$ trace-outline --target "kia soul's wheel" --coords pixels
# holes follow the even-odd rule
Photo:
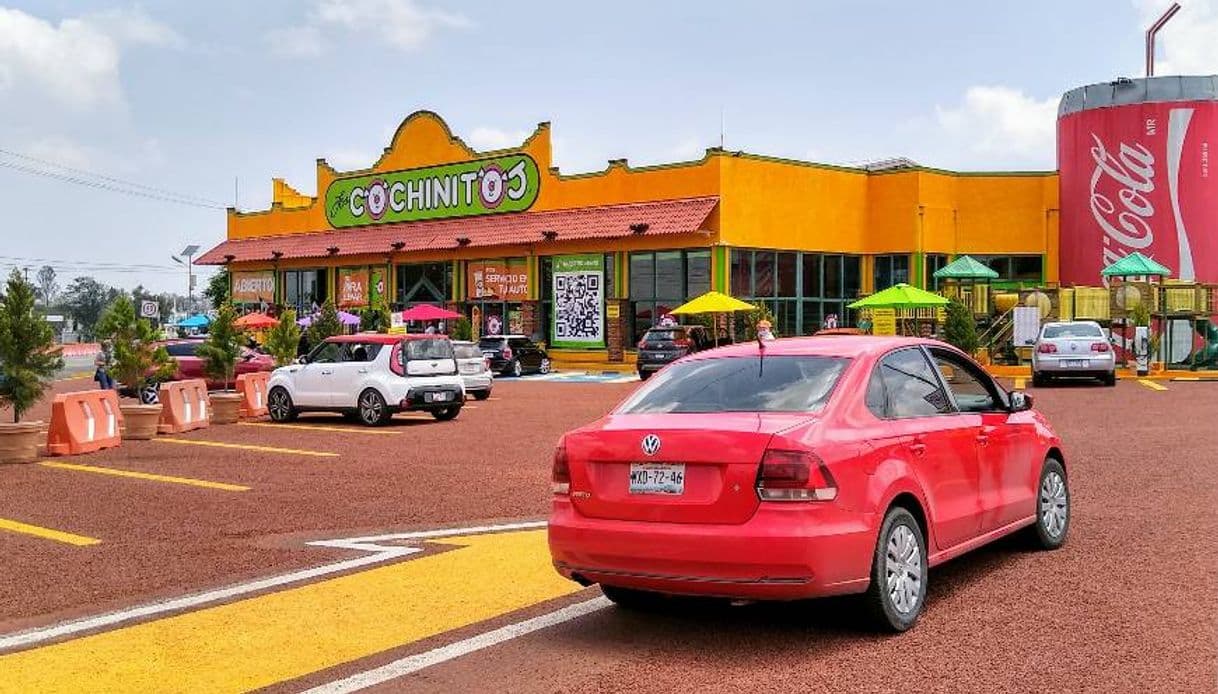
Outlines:
[[[159,404],[159,384],[153,382],[149,382],[142,385],[138,391],[138,396],[141,404],[148,405],[152,405]]]
[[[550,373],[551,369],[551,362],[549,358],[543,358],[540,363],[539,368],[539,373],[544,375]]]
[[[268,395],[267,405],[269,414],[272,420],[276,422],[289,422],[295,420],[298,414],[286,389],[279,387],[274,387]]]
[[[448,421],[456,418],[460,412],[461,408],[460,406],[453,406],[445,408],[434,410],[431,413],[436,420],[441,421]]]
[[[870,585],[864,597],[874,625],[882,630],[902,632],[912,627],[923,609],[927,588],[928,568],[926,547],[923,532],[914,516],[905,508],[893,507],[887,513],[881,526],[873,559]]]
[[[1050,458],[1044,462],[1037,491],[1036,521],[1030,534],[1036,546],[1046,550],[1056,550],[1065,543],[1069,529],[1070,517],[1070,495],[1064,469],[1058,460]]]
[[[518,359],[511,362],[509,369],[510,373],[515,377],[520,377],[523,372],[522,365]]]
[[[491,395],[491,390],[486,390],[484,391],[476,391],[472,394],[476,400],[483,401],[488,399]]]
[[[368,426],[379,426],[388,422],[392,414],[383,398],[377,390],[369,389],[361,393],[358,403],[358,413],[360,422]]]

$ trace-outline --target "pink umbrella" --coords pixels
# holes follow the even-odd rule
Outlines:
[[[408,309],[402,312],[402,320],[407,321],[419,321],[448,320],[461,317],[461,314],[430,304],[419,304]]]

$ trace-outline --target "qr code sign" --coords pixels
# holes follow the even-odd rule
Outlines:
[[[554,280],[555,308],[555,319],[554,333],[557,340],[598,341],[603,339],[601,279],[601,273],[555,273]]]

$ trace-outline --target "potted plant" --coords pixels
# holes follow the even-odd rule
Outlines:
[[[232,424],[238,421],[241,395],[232,391],[231,387],[235,379],[236,364],[241,355],[243,340],[239,330],[234,324],[237,315],[231,304],[226,303],[219,307],[215,320],[210,324],[207,340],[198,348],[197,355],[202,358],[204,371],[210,378],[224,382],[224,391],[210,394],[212,413],[211,422],[217,424]]]
[[[110,343],[112,373],[116,381],[124,385],[134,393],[138,393],[141,385],[148,381],[159,382],[173,378],[178,367],[163,346],[157,345],[158,333],[148,320],[139,318],[133,300],[125,295],[120,295],[107,309],[99,321],[97,329],[98,336]],[[131,440],[147,440],[155,437],[162,408],[160,404],[144,405],[138,402],[128,404],[125,400],[119,403],[124,422],[123,438]]]
[[[298,316],[294,310],[288,309],[280,313],[278,324],[271,328],[267,335],[265,347],[267,351],[273,358],[278,367],[289,365],[296,359],[300,344],[301,330],[296,321]]]
[[[976,329],[976,324],[971,311],[967,306],[956,299],[952,299],[946,308],[946,314],[943,332],[944,341],[956,347],[967,354],[973,355],[979,349],[979,341]]]
[[[20,272],[13,270],[8,280],[5,295],[0,300],[0,403],[13,409],[13,423],[0,423],[0,462],[31,462],[38,457],[38,443],[44,422],[21,422],[22,415],[40,399],[49,386],[56,372],[63,368],[63,361],[55,347],[53,331],[44,318],[34,313],[35,296],[33,286],[24,280]]]

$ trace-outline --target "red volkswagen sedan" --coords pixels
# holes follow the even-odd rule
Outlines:
[[[1044,549],[1055,549],[1065,542],[1071,514],[1066,469],[1059,438],[1025,393],[1005,391],[964,353],[936,340],[835,335],[751,343],[697,353],[666,367],[603,419],[564,435],[555,453],[549,545],[559,573],[586,586],[597,582],[609,598],[622,606],[646,607],[667,594],[787,600],[858,592],[879,627],[903,632],[916,622],[927,594],[928,568],[1011,533],[1022,530]]]

